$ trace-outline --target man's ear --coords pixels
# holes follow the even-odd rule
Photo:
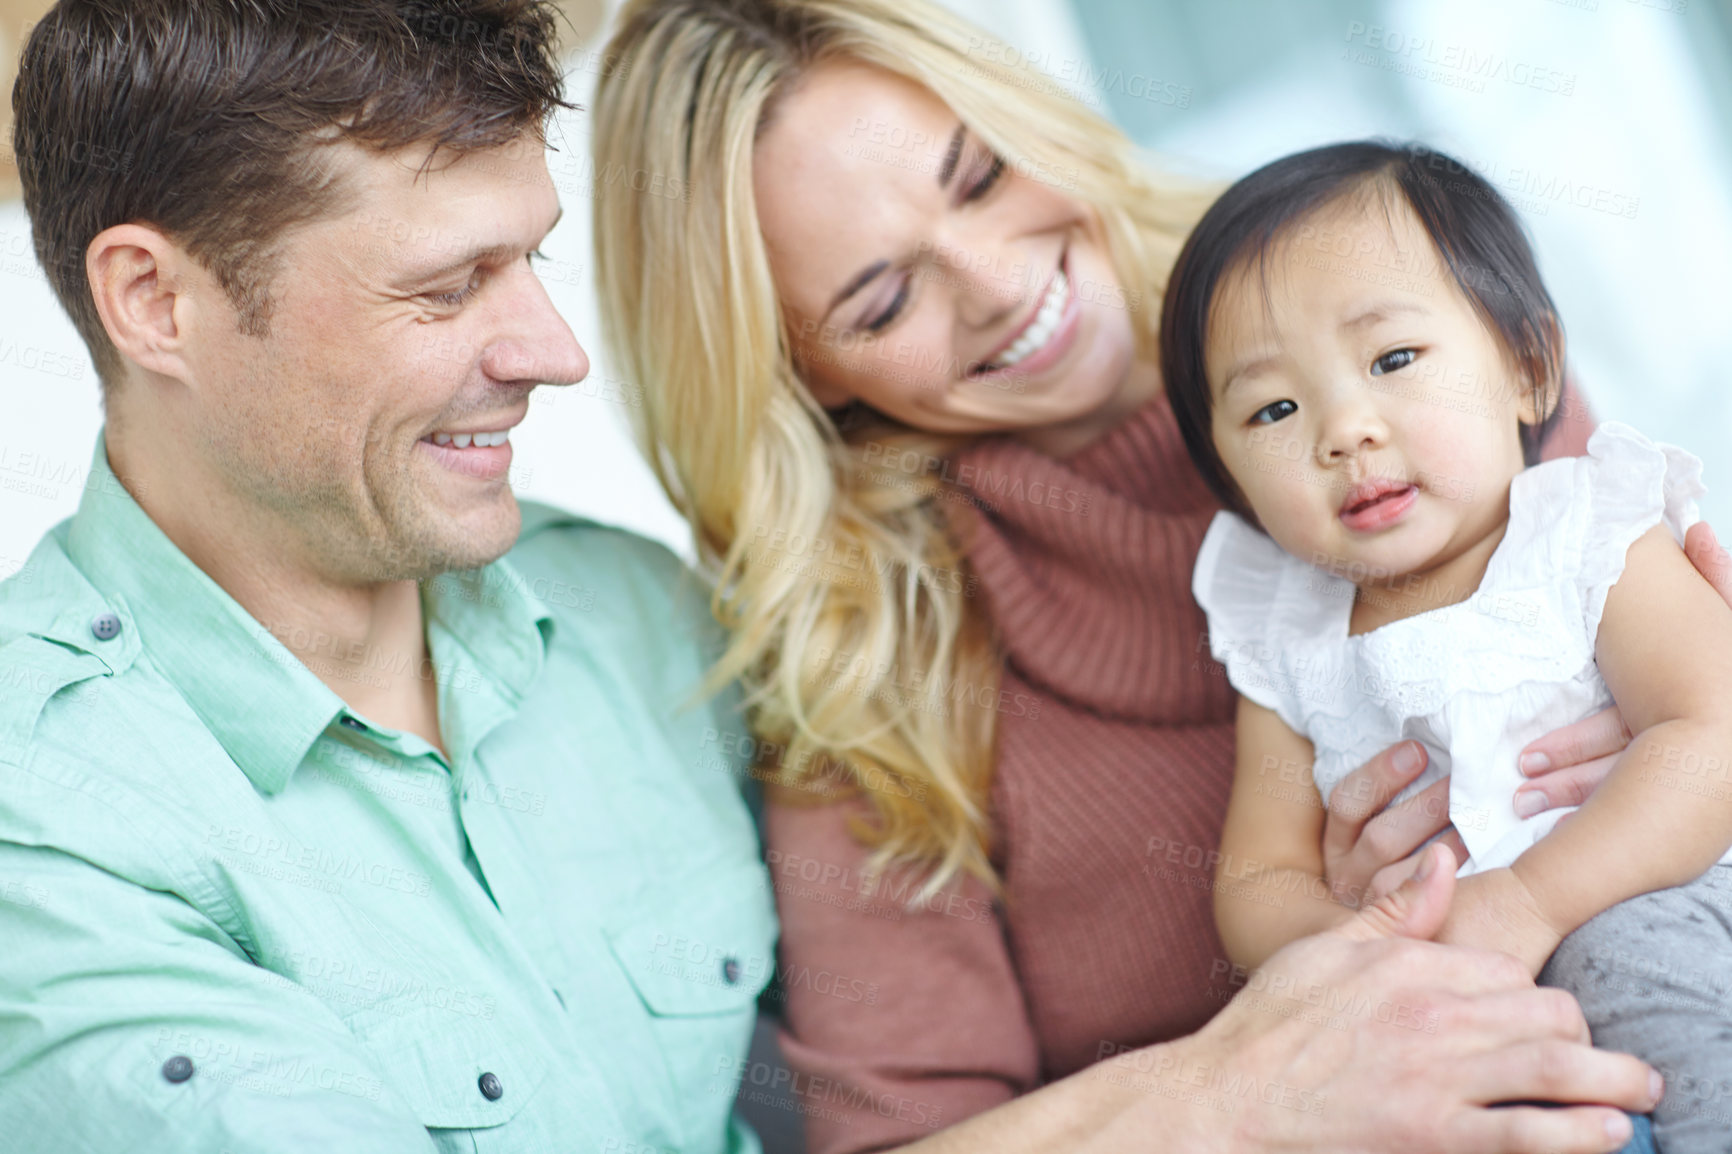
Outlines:
[[[188,326],[194,305],[191,258],[162,233],[146,225],[124,224],[99,232],[86,250],[86,272],[95,305],[110,340],[124,358],[149,372],[186,380],[188,367],[184,358]]]

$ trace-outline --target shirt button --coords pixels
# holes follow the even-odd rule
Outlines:
[[[486,1072],[481,1075],[478,1081],[479,1088],[483,1096],[491,1101],[495,1101],[503,1096],[503,1087],[499,1078],[493,1072]]]
[[[103,612],[92,618],[90,625],[91,632],[99,640],[105,641],[113,639],[121,632],[122,624],[119,616],[111,612]]]
[[[176,1055],[165,1061],[162,1067],[162,1074],[167,1081],[174,1084],[183,1083],[191,1078],[194,1072],[194,1065],[189,1057],[182,1055]]]
[[[358,719],[346,715],[340,718],[340,723],[351,729],[362,732],[367,732],[369,727]]]
[[[721,969],[722,975],[726,983],[731,986],[738,983],[741,971],[738,959],[733,956],[723,958]]]

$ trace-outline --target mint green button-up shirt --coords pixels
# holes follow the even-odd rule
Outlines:
[[[9,1151],[207,1151],[756,1152],[759,1147],[731,1110],[761,991],[773,969],[774,904],[741,785],[739,725],[728,700],[687,707],[716,639],[702,588],[670,552],[634,536],[525,501],[523,537],[502,561],[423,582],[421,594],[445,756],[419,737],[361,717],[170,542],[114,477],[99,436],[81,504],[0,588],[0,1145]],[[360,654],[382,676],[395,658]]]

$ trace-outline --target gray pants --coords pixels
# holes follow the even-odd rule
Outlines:
[[[1660,1071],[1666,1081],[1665,1096],[1652,1115],[1659,1154],[1725,1154],[1732,1149],[1732,865],[1716,865],[1694,883],[1633,898],[1601,913],[1566,938],[1539,975],[1538,984],[1567,989],[1579,999],[1596,1046],[1637,1055]]]

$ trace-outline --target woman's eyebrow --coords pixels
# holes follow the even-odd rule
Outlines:
[[[938,173],[938,182],[941,189],[947,188],[958,164],[966,132],[966,125],[959,122],[949,142],[945,156]]]
[[[825,312],[826,317],[843,303],[889,267],[889,261],[880,260],[863,269],[835,295]],[[959,122],[950,139],[945,156],[937,175],[940,189],[947,188],[957,168],[966,134],[966,124]]]
[[[889,267],[889,261],[879,260],[865,268],[836,294],[824,315],[827,316],[843,303]]]

